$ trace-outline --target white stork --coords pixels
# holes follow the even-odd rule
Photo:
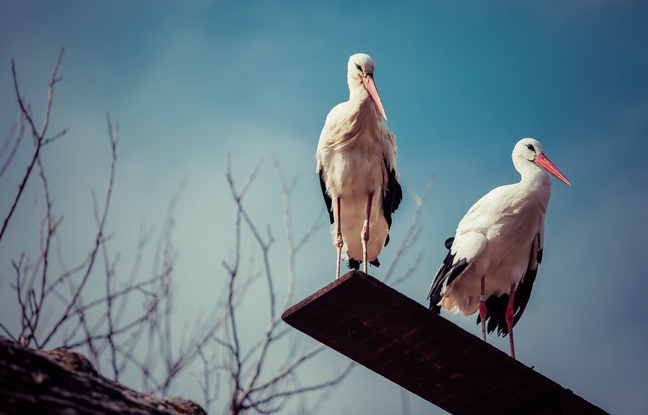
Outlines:
[[[340,265],[343,247],[348,258],[350,268],[359,269],[360,262],[364,263],[364,271],[367,272],[367,262],[379,267],[378,255],[389,240],[388,232],[392,222],[391,215],[398,207],[402,198],[402,190],[397,180],[399,176],[395,166],[397,153],[395,137],[381,118],[387,118],[374,82],[374,61],[367,54],[355,54],[349,58],[347,78],[350,94],[349,100],[337,105],[329,112],[320,136],[316,153],[317,169],[325,202],[329,212],[332,229],[333,242],[337,249],[336,280],[340,275]]]
[[[515,145],[512,156],[514,166],[521,176],[520,182],[495,188],[475,203],[459,223],[455,237],[446,240],[446,247],[449,251],[434,279],[428,297],[431,309],[439,314],[441,308],[470,315],[479,310],[477,322],[482,324],[482,339],[486,340],[486,319],[489,333],[497,329],[499,335],[509,334],[511,356],[515,358],[513,329],[527,305],[543,251],[545,215],[551,194],[551,178],[540,167],[545,169],[568,186],[572,184],[545,155],[543,148],[537,140],[525,137]]]

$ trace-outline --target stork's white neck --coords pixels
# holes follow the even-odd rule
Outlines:
[[[348,82],[350,97],[350,101],[356,100],[357,101],[363,101],[371,98],[367,91],[360,81],[359,81],[355,75],[349,74],[348,78]]]
[[[541,197],[545,202],[545,206],[548,202],[551,194],[552,184],[550,176],[540,167],[534,163],[525,159],[514,159],[514,165],[516,169],[520,174],[521,178],[519,184],[529,195],[534,193]]]
[[[349,94],[348,108],[357,120],[365,119],[367,117],[374,119],[380,120],[382,116],[379,111],[373,100],[363,85],[356,79],[349,78]]]

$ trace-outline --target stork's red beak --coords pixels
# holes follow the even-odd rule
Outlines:
[[[546,170],[555,177],[563,182],[568,185],[571,186],[570,182],[554,164],[543,154],[540,154],[535,157],[534,162]]]
[[[371,97],[382,116],[387,120],[387,117],[384,108],[382,104],[373,78],[373,74],[366,74],[362,79],[363,84],[365,88]]]

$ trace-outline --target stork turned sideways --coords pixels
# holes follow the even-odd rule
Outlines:
[[[338,104],[329,112],[319,139],[316,153],[317,169],[325,202],[328,209],[332,226],[332,239],[337,251],[336,280],[340,275],[340,266],[343,250],[349,261],[349,268],[359,269],[360,262],[364,264],[364,272],[367,273],[367,262],[379,267],[378,255],[389,240],[389,231],[392,221],[391,216],[398,207],[402,199],[402,190],[398,181],[399,175],[396,168],[397,151],[395,137],[382,118],[387,118],[373,78],[374,62],[367,54],[356,54],[349,57],[347,79],[350,95],[348,101]]]
[[[542,145],[536,139],[524,138],[515,145],[512,156],[514,166],[521,176],[520,182],[495,188],[474,204],[458,225],[455,236],[446,241],[446,247],[449,251],[435,277],[429,293],[430,308],[438,314],[441,308],[470,315],[479,310],[477,322],[482,324],[482,339],[486,341],[486,323],[488,319],[488,334],[497,329],[499,335],[509,334],[511,356],[515,358],[513,327],[521,316],[528,302],[539,264],[542,259],[545,215],[551,194],[551,178],[541,167],[566,184],[571,185],[569,181],[545,155]]]

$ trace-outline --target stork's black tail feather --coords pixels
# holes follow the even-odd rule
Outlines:
[[[509,300],[509,294],[503,294],[499,296],[493,295],[486,300],[487,315],[485,319],[487,323],[487,332],[490,333],[497,330],[497,335],[503,337],[507,335],[509,331],[506,321],[505,314]],[[537,274],[537,266],[533,269],[528,269],[523,279],[518,285],[514,295],[513,308],[514,306],[514,316],[513,327],[517,323],[524,311],[528,303]],[[543,250],[541,248],[535,255],[539,264],[541,262]],[[481,319],[479,315],[477,317],[477,324],[481,324]],[[533,250],[530,257],[534,258]],[[532,251],[537,245],[533,244]]]
[[[348,262],[348,268],[351,269],[359,270],[361,262],[354,259],[349,259]],[[381,265],[377,257],[375,260],[368,262],[373,266],[378,267]]]
[[[351,269],[359,270],[360,266],[360,262],[354,259],[349,259],[348,262],[348,268]]]
[[[487,328],[487,332],[490,333],[497,330],[497,335],[503,337],[508,334],[508,328],[505,317],[505,313],[508,306],[509,298],[509,294],[503,294],[500,296],[492,295],[486,300],[487,316],[486,314]],[[528,303],[533,285],[535,281],[537,273],[537,269],[527,271],[523,281],[518,286],[514,298],[514,316],[513,327],[517,323],[524,311]],[[477,324],[481,324],[481,319],[479,315],[477,317]]]
[[[451,237],[446,240],[444,244],[448,252],[432,283],[428,296],[429,304],[429,309],[438,314],[440,314],[441,309],[439,304],[442,299],[442,294],[441,294],[444,284],[449,284],[464,271],[468,264],[466,260],[462,259],[454,263],[455,255],[453,255],[451,251],[454,241],[454,237]]]

